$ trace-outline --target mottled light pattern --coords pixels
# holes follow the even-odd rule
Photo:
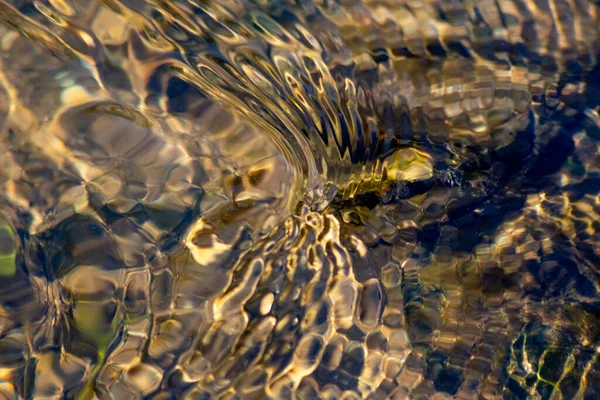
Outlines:
[[[0,398],[5,399],[451,399],[594,399],[600,396],[600,3],[587,0],[0,0]]]

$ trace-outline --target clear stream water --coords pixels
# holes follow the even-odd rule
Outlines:
[[[552,399],[597,399],[600,395],[600,4],[590,0],[0,0],[0,398],[5,399]]]

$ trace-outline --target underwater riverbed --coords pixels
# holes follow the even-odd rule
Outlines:
[[[597,399],[600,389],[600,3],[585,0],[0,0],[0,398],[7,399]]]

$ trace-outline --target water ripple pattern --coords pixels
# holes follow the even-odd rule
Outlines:
[[[0,0],[0,398],[15,399],[594,399],[600,394],[600,5],[596,0]]]

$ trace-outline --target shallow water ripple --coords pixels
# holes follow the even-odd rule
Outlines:
[[[10,399],[179,399],[463,399],[596,398],[600,390],[600,6],[589,0],[171,0],[0,0],[0,397]]]

